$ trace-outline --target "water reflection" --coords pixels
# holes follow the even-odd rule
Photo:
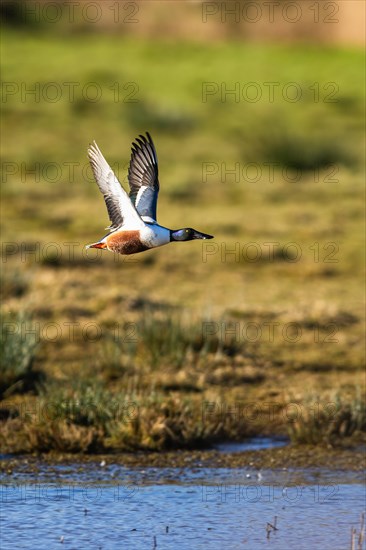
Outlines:
[[[221,443],[214,446],[214,449],[219,451],[228,453],[239,452],[252,451],[272,448],[276,448],[285,446],[289,444],[289,439],[285,437],[252,437],[254,438],[249,438],[242,442],[233,442]]]

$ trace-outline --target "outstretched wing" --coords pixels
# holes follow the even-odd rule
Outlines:
[[[136,228],[144,226],[141,218],[131,202],[130,199],[102,154],[95,141],[89,147],[88,152],[88,156],[93,172],[96,181],[104,197],[111,223],[109,228],[112,232],[122,226]]]
[[[141,134],[132,145],[131,158],[128,173],[128,177],[130,188],[130,198],[132,203],[143,220],[149,222],[155,222],[157,217],[156,215],[158,194],[159,190],[158,169],[158,162],[155,148],[150,134],[146,132],[147,138]]]

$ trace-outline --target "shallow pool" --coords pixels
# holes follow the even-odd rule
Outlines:
[[[15,548],[28,549],[47,549],[53,548],[118,550],[123,549],[237,549],[247,548],[252,550],[264,548],[273,550],[296,549],[346,550],[350,548],[351,526],[359,527],[359,519],[365,503],[365,491],[360,474],[319,470],[263,470],[215,468],[178,469],[156,468],[127,468],[114,464],[99,464],[90,464],[81,470],[79,464],[44,468],[42,476],[23,474],[7,476],[2,479],[1,492],[1,549],[6,550]],[[267,524],[276,522],[277,530],[267,529]]]

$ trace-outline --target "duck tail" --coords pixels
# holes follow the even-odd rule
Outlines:
[[[86,249],[93,248],[103,249],[107,249],[107,246],[105,242],[96,242],[98,243],[93,243],[85,246]]]

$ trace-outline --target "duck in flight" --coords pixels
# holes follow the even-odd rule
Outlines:
[[[88,155],[95,179],[104,197],[111,223],[108,234],[99,241],[86,247],[105,249],[125,255],[141,252],[176,241],[187,241],[195,239],[210,239],[214,237],[191,228],[172,230],[158,224],[156,215],[159,187],[157,154],[151,136],[147,131],[146,136],[140,135],[133,143],[130,163],[128,171],[128,178],[130,189],[129,196],[125,191],[94,141],[89,147]]]

